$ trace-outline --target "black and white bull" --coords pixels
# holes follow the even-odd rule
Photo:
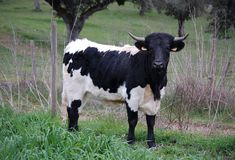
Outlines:
[[[164,88],[167,84],[167,68],[171,51],[176,52],[184,48],[184,40],[186,39],[187,35],[183,37],[174,37],[166,33],[153,33],[145,37],[137,37],[129,33],[130,36],[136,41],[134,46],[126,45],[122,47],[108,45],[104,45],[93,42],[86,39],[80,39],[70,42],[65,49],[65,52],[63,62],[63,82],[62,105],[67,109],[69,130],[76,130],[78,127],[77,123],[79,115],[86,101],[87,96],[90,94],[113,101],[116,100],[120,100],[126,103],[129,128],[127,139],[128,143],[133,143],[135,140],[135,136],[134,132],[138,119],[138,111],[142,111],[146,116],[147,126],[148,130],[147,137],[147,143],[149,147],[156,147],[154,132],[155,116],[160,108],[160,100],[163,95]]]

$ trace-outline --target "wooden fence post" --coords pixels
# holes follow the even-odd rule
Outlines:
[[[35,9],[33,10],[37,11],[41,11],[41,9],[40,5],[39,0],[32,0],[34,1],[34,5]]]
[[[31,55],[32,57],[32,73],[31,74],[33,82],[36,83],[36,67],[35,52],[35,44],[33,40],[30,40]]]
[[[52,112],[52,116],[55,116],[57,112],[56,104],[57,100],[55,99],[57,99],[56,86],[56,65],[57,49],[57,28],[56,21],[52,21],[51,24],[51,81],[50,85],[51,85],[50,97],[50,101],[52,109],[51,112]]]

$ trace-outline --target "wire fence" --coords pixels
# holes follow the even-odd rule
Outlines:
[[[14,37],[10,40],[0,40],[0,52],[1,58],[0,69],[0,88],[1,94],[6,103],[16,110],[20,110],[24,107],[28,106],[28,108],[32,107],[32,109],[43,107],[48,109],[50,105],[52,107],[52,114],[55,115],[56,111],[56,106],[59,106],[59,102],[56,100],[57,94],[57,89],[61,91],[61,73],[56,70],[57,67],[61,65],[62,54],[57,53],[58,44],[57,46],[56,27],[55,22],[52,21],[51,34],[50,40],[25,40],[17,39]],[[2,99],[1,103],[5,102]]]
[[[166,98],[167,102],[163,111],[169,110],[160,116],[163,119],[169,116],[169,121],[177,121],[180,125],[182,129],[186,127],[183,125],[189,124],[189,113],[196,108],[200,111],[202,107],[203,112],[207,112],[212,123],[218,115],[219,110],[226,107],[229,116],[235,118],[235,104],[234,100],[235,92],[235,50],[232,42],[228,40],[221,41],[205,40],[202,36],[194,40],[187,40],[185,48],[180,54],[172,54],[168,72],[168,92],[171,98]],[[53,72],[51,55],[51,39],[40,39],[35,40],[25,39],[13,39],[0,40],[0,53],[1,59],[0,68],[0,104],[6,104],[18,111],[25,110],[51,109],[51,94],[52,82],[56,81],[54,93],[54,97],[58,98],[53,105],[60,106],[61,99],[60,95],[62,88],[62,74],[61,70],[63,55],[63,49],[66,44],[66,40],[57,40],[58,48],[58,53],[55,58],[55,65],[58,69]]]

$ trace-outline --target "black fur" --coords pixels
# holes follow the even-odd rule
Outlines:
[[[130,91],[134,88],[140,86],[143,88],[149,84],[154,96],[154,100],[161,100],[160,90],[167,85],[167,68],[170,56],[170,51],[180,51],[184,46],[184,42],[180,41],[174,42],[174,37],[165,33],[152,33],[146,37],[144,41],[138,41],[134,44],[140,51],[133,55],[127,52],[111,51],[99,52],[97,48],[93,47],[88,47],[83,51],[72,53],[67,52],[64,56],[63,63],[68,66],[67,72],[70,73],[71,78],[73,75],[73,71],[81,69],[81,75],[86,76],[89,74],[94,85],[112,93],[116,93],[119,87],[125,83],[127,90],[128,99],[131,99]],[[127,139],[129,144],[135,141],[134,129],[138,121],[138,112],[132,112],[126,102],[129,127],[128,135]],[[78,108],[81,104],[81,100],[74,100],[70,108],[68,108],[69,124],[69,130],[77,129],[78,112]],[[148,128],[147,145],[151,148],[156,146],[154,134],[155,115],[146,115],[146,119]],[[141,50],[144,46],[147,50]]]
[[[137,124],[138,120],[138,112],[136,111],[137,112],[131,111],[131,110],[126,102],[126,106],[128,119],[129,128],[128,132],[127,141],[129,144],[133,144],[135,141],[135,128]]]
[[[81,75],[87,75],[89,74],[92,80],[94,85],[105,90],[109,90],[110,93],[116,93],[118,88],[126,82],[128,98],[130,98],[130,92],[132,88],[139,86],[144,87],[149,83],[154,94],[155,99],[160,99],[160,89],[166,85],[166,70],[159,74],[156,70],[152,69],[151,64],[152,60],[151,55],[143,51],[141,51],[134,55],[130,55],[130,53],[123,52],[119,53],[116,51],[99,52],[96,48],[92,47],[88,47],[84,52],[77,52],[73,55],[66,53],[64,59],[64,63],[68,65],[69,57],[72,59],[72,63],[69,63],[68,70],[67,70],[73,77],[73,70],[77,70],[81,68]]]
[[[68,117],[69,128],[67,129],[70,131],[77,130],[78,128],[78,124],[77,124],[79,116],[78,111],[78,109],[81,105],[81,100],[75,100],[71,103],[71,107],[67,107]]]
[[[67,72],[73,77],[73,71],[81,68],[81,75],[90,75],[94,85],[112,93],[116,93],[118,88],[125,83],[126,83],[128,98],[130,98],[130,92],[132,88],[139,86],[144,87],[149,83],[154,95],[154,99],[160,99],[160,91],[167,83],[167,68],[169,60],[171,48],[177,48],[177,51],[184,47],[184,42],[173,42],[174,37],[168,34],[164,33],[152,33],[145,38],[145,41],[138,41],[135,43],[136,47],[140,49],[144,46],[148,51],[140,51],[134,55],[126,52],[110,51],[103,52],[99,52],[97,48],[93,47],[88,47],[83,51],[77,52],[73,54],[65,53],[63,62],[65,65],[69,64]],[[160,69],[158,68],[153,68],[153,63],[157,61],[162,62],[164,67]],[[72,59],[72,63],[68,62]]]
[[[151,115],[146,115],[146,118],[148,130],[147,139],[147,143],[149,147],[149,148],[156,147],[155,139],[154,134],[155,117],[155,115],[149,116]]]
[[[63,62],[66,66],[68,64],[70,59],[72,58],[72,54],[66,53],[64,55]]]
[[[73,74],[73,70],[80,69],[81,67],[81,75],[87,75],[89,74],[92,80],[94,85],[104,89],[104,90],[108,90],[108,88],[110,93],[116,93],[119,86],[120,86],[124,83],[126,76],[128,72],[129,54],[125,52],[119,53],[116,51],[99,52],[96,48],[92,47],[88,47],[84,52],[77,52],[71,57],[72,59],[72,63],[70,63],[68,69],[68,73]],[[66,56],[66,58],[68,57],[70,56]]]

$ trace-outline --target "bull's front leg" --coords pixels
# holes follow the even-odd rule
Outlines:
[[[138,120],[138,111],[134,112],[135,111],[131,111],[130,106],[129,108],[128,103],[126,103],[127,112],[128,120],[129,127],[127,139],[128,144],[133,144],[135,141],[135,128],[137,124]]]
[[[67,107],[68,119],[68,129],[69,131],[78,130],[78,120],[79,116],[78,109],[81,105],[81,100],[75,100],[71,103],[70,107]]]
[[[156,115],[146,115],[147,126],[148,130],[147,139],[147,143],[149,148],[155,148],[156,146],[154,132],[155,119]]]

